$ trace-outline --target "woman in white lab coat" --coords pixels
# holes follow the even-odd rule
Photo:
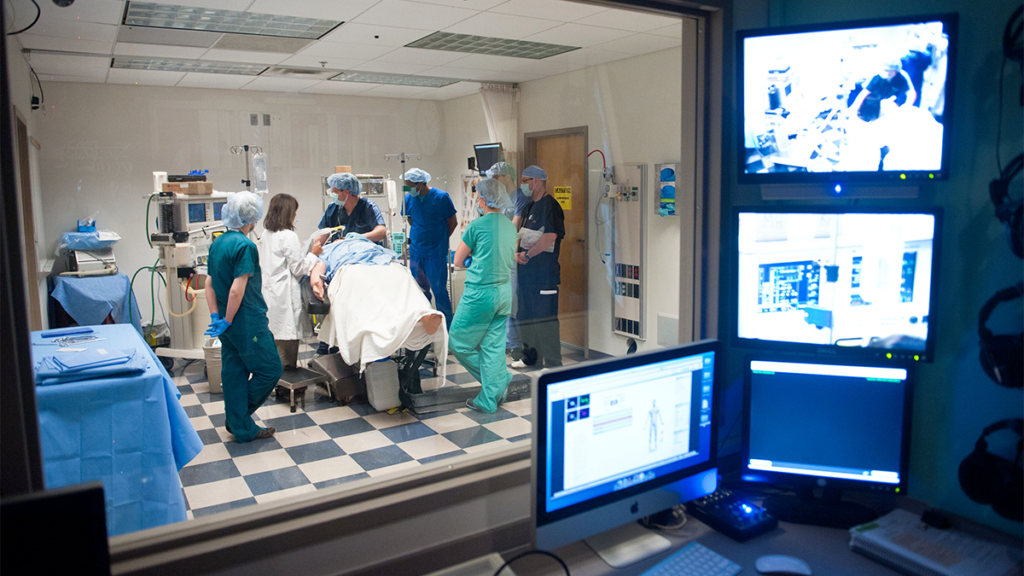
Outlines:
[[[314,243],[309,253],[304,253],[298,235],[293,231],[298,207],[298,200],[287,194],[277,194],[272,199],[263,225],[266,231],[261,240],[259,248],[263,296],[268,308],[269,327],[274,336],[283,367],[287,369],[296,367],[299,339],[302,334],[302,311],[299,281],[311,271],[322,249],[320,243]]]

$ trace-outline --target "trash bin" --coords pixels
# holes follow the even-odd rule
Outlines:
[[[222,394],[221,365],[221,343],[218,338],[208,338],[205,342],[203,347],[206,365],[206,371],[209,384],[209,393]]]

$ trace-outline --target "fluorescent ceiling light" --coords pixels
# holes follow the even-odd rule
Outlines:
[[[379,73],[374,72],[348,71],[337,75],[330,79],[334,81],[356,82],[380,84],[415,86],[437,88],[457,83],[458,79],[437,77]]]
[[[129,3],[123,23],[130,26],[209,31],[214,32],[312,39],[319,39],[343,22],[339,21],[229,10],[221,10],[196,7],[133,1]]]
[[[151,70],[185,72],[198,72],[256,76],[266,69],[267,65],[256,65],[240,63],[166,58],[132,57],[115,56],[110,68],[117,68],[137,70]]]
[[[406,45],[406,47],[511,57],[535,59],[541,59],[579,49],[578,47],[527,41],[441,32],[436,32]]]

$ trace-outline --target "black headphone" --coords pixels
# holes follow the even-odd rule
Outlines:
[[[983,504],[990,504],[995,512],[1005,518],[1020,522],[1024,519],[1024,474],[1022,474],[1022,450],[1024,443],[1024,420],[1017,418],[999,421],[985,428],[975,446],[975,450],[962,461],[959,467],[959,482],[966,495],[973,501]],[[985,437],[1002,429],[1010,429],[1022,438],[1017,444],[1015,461],[989,453]]]
[[[1020,258],[1024,258],[1024,242],[1022,238],[1024,234],[1024,202],[1023,198],[1011,199],[1009,194],[1010,184],[1021,172],[1024,167],[1024,155],[1016,155],[1004,168],[999,178],[990,182],[989,189],[991,199],[995,206],[997,218],[1006,225],[1013,253]]]
[[[1024,65],[1024,42],[1022,39],[1024,28],[1024,22],[1021,21],[1024,16],[1024,7],[1018,7],[1012,14],[1005,25],[1003,37],[1003,51],[1006,58],[1016,62],[1020,65]]]
[[[996,335],[985,325],[994,309],[999,303],[1021,298],[1024,293],[1024,282],[999,291],[983,305],[979,313],[979,325],[980,347],[979,359],[986,374],[999,385],[1008,388],[1022,388],[1024,384],[1024,338],[1024,333],[1013,335]]]

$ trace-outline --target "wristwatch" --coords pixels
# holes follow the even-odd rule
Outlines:
[[[524,255],[527,261],[528,261],[532,258],[531,257],[528,252],[529,251],[524,251]]]

